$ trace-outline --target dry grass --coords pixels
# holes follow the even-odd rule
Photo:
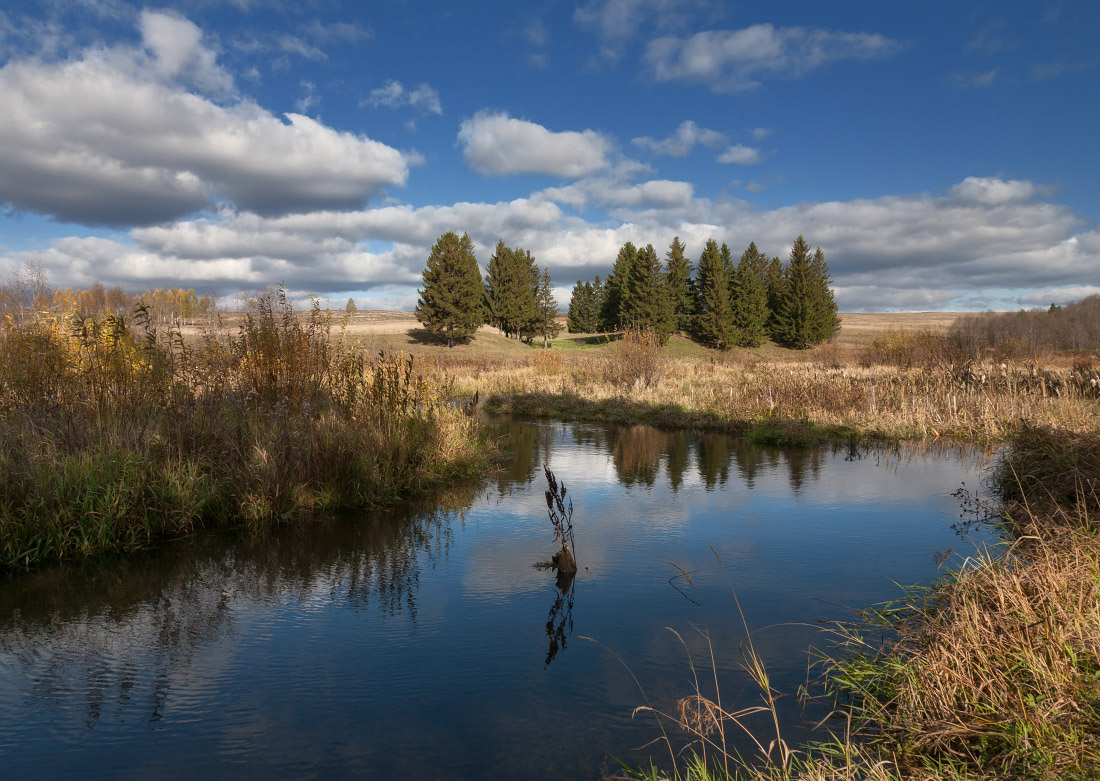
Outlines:
[[[420,371],[408,355],[369,356],[333,337],[327,315],[316,309],[306,314],[293,312],[278,290],[239,320],[238,329],[186,340],[177,332],[160,333],[125,318],[45,320],[0,329],[0,567],[28,566],[113,549],[129,549],[184,535],[203,525],[241,526],[256,531],[271,523],[308,518],[317,514],[389,500],[482,468],[487,458],[477,423],[450,403],[453,387],[444,374]]]

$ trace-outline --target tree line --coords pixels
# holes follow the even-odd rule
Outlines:
[[[27,262],[23,268],[12,271],[0,287],[0,315],[10,317],[13,322],[24,322],[44,313],[70,314],[97,317],[109,314],[122,315],[132,312],[138,306],[145,306],[151,322],[159,324],[191,324],[196,317],[213,309],[215,304],[212,297],[198,295],[194,289],[150,289],[137,295],[126,292],[118,284],[108,288],[98,281],[85,289],[57,288],[51,292],[48,276],[42,264]]]
[[[440,237],[433,246],[422,275],[423,285],[415,312],[425,329],[447,340],[448,344],[467,340],[482,324],[490,324],[500,329],[506,336],[531,343],[540,337],[544,346],[560,332],[558,304],[555,298],[548,268],[540,269],[530,251],[518,247],[512,248],[499,241],[489,261],[486,278],[482,278],[471,240],[465,232],[460,238],[455,232],[447,232]]]
[[[674,238],[662,263],[652,245],[639,249],[629,242],[622,246],[607,280],[577,281],[572,293],[567,324],[570,333],[612,332],[629,327],[655,333],[663,343],[673,333],[683,332],[717,349],[758,346],[768,338],[786,346],[801,349],[831,338],[840,328],[827,262],[820,247],[813,251],[801,235],[795,240],[786,265],[777,257],[769,258],[751,242],[735,265],[728,245],[708,239],[694,269],[678,236]]]

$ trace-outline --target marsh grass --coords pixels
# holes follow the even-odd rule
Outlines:
[[[392,500],[476,471],[485,463],[487,449],[476,420],[451,405],[452,384],[445,374],[421,371],[408,356],[385,354],[372,358],[346,345],[326,314],[314,305],[307,314],[295,313],[279,289],[267,292],[232,332],[209,332],[186,342],[176,331],[157,332],[139,309],[134,317],[72,318],[8,324],[0,335],[0,567],[31,566],[82,554],[137,547],[186,534],[201,526],[239,526],[255,532],[270,524]]]
[[[669,745],[670,768],[629,771],[631,777],[653,779],[803,779],[807,781],[850,779],[1088,779],[1100,777],[1100,537],[1096,535],[1097,481],[1100,476],[1099,435],[1023,428],[995,471],[995,483],[1003,488],[1006,543],[958,561],[937,583],[908,590],[904,598],[866,610],[852,620],[828,624],[817,663],[823,688],[814,693],[832,706],[832,717],[818,725],[823,737],[805,747],[785,744],[777,719],[766,725],[745,723],[748,716],[774,714],[776,697],[749,637],[739,649],[715,649],[702,629],[710,657],[701,667],[716,670],[715,655],[736,653],[763,696],[759,705],[731,713],[723,705],[716,678],[706,687],[689,656],[695,683],[675,714],[664,714],[658,740]],[[757,755],[741,756],[727,751],[729,729],[750,733]],[[665,724],[676,725],[689,742],[685,751],[672,750],[673,729]]]

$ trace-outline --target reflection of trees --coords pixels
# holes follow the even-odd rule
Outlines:
[[[816,482],[820,476],[821,460],[824,451],[821,449],[790,449],[785,452],[789,476],[789,480],[792,491],[797,494],[801,489],[806,479],[806,473],[808,469],[812,478]]]
[[[683,482],[683,477],[689,462],[688,447],[688,433],[683,431],[666,432],[664,452],[667,458],[667,470],[670,484],[674,491],[678,490]]]
[[[652,488],[656,480],[661,455],[664,451],[667,434],[644,424],[617,429],[611,451],[615,468],[620,480],[625,485],[630,486],[637,482]]]
[[[737,469],[748,488],[752,489],[755,484],[755,478],[762,467],[775,465],[778,451],[766,449],[743,440],[737,440],[734,444],[734,455]]]
[[[433,567],[446,557],[452,541],[452,521],[462,516],[478,490],[471,485],[419,506],[279,530],[257,541],[238,541],[227,547],[223,539],[200,539],[152,554],[123,558],[101,558],[78,565],[9,579],[0,586],[0,669],[20,672],[35,701],[66,716],[75,706],[92,728],[104,713],[138,713],[151,722],[157,722],[175,681],[187,680],[196,656],[235,631],[242,617],[259,605],[301,603],[317,597],[358,610],[374,605],[385,614],[404,612],[415,619],[417,590],[423,566]]]
[[[497,423],[496,429],[504,438],[504,443],[508,452],[508,457],[501,469],[494,474],[493,478],[496,483],[498,494],[504,496],[516,486],[529,485],[534,479],[539,462],[539,437],[546,437],[547,432],[539,426],[511,421]]]
[[[717,434],[702,434],[699,439],[697,451],[699,473],[707,489],[712,490],[718,485],[724,485],[728,478],[731,455],[731,438],[725,435]]]

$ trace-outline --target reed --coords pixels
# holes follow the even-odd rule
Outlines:
[[[140,308],[133,317],[73,318],[9,324],[0,333],[0,568],[35,565],[101,551],[139,547],[218,524],[258,531],[268,525],[392,500],[480,470],[486,463],[490,448],[475,420],[450,404],[453,385],[445,374],[423,371],[408,356],[381,354],[372,358],[346,345],[316,304],[304,317],[294,312],[278,288],[263,295],[234,332],[210,333],[186,342],[177,331],[156,331]]]

